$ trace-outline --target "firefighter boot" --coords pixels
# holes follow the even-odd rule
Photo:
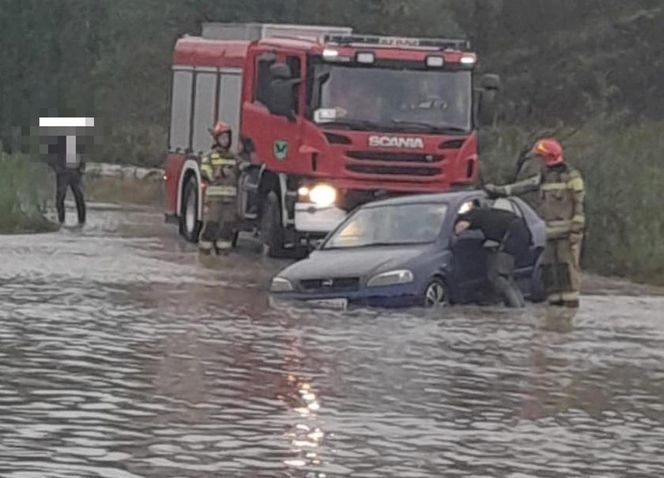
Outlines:
[[[231,251],[233,247],[233,245],[232,241],[224,240],[217,240],[214,245],[215,247],[215,251],[217,255],[228,255]]]
[[[205,240],[200,240],[199,243],[199,253],[203,255],[210,255],[212,251],[213,247],[213,243],[209,241]]]

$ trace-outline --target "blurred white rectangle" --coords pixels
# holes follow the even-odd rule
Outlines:
[[[94,127],[94,118],[90,117],[40,117],[39,122],[39,127],[63,127],[67,128],[86,127]]]

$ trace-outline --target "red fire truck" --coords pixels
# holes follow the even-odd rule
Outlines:
[[[238,215],[242,229],[258,231],[271,255],[276,256],[326,234],[353,208],[368,201],[392,195],[442,191],[460,187],[473,187],[478,177],[477,124],[491,120],[499,79],[494,75],[485,75],[476,83],[473,76],[477,58],[465,40],[384,37],[354,34],[349,28],[263,24],[230,24],[204,23],[201,36],[186,36],[178,40],[174,49],[170,136],[166,170],[166,216],[179,224],[181,234],[193,243],[198,239],[205,187],[199,172],[199,159],[211,146],[209,130],[217,119],[229,123],[233,130],[235,152],[251,165],[241,175],[238,186]]]

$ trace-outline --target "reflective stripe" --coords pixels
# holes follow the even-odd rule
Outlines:
[[[541,174],[536,175],[531,177],[505,186],[505,193],[507,196],[524,194],[530,191],[535,191],[540,186],[541,182]]]
[[[575,291],[576,292],[564,292],[560,294],[561,299],[564,301],[574,301],[579,299],[580,295],[580,293]]]
[[[569,189],[568,184],[566,183],[545,183],[541,185],[542,192],[543,191],[552,191],[565,190]]]
[[[237,196],[237,188],[233,186],[208,186],[206,193],[209,196]]]
[[[547,228],[570,227],[569,226],[571,225],[572,221],[568,220],[558,220],[554,221],[547,221],[546,224]]]
[[[584,184],[582,178],[578,177],[575,177],[568,182],[568,188],[576,192],[583,192],[584,190]]]
[[[585,224],[585,216],[578,214],[572,217],[571,222]]]
[[[567,238],[570,232],[571,227],[562,227],[554,228],[546,227],[546,238],[549,240],[563,239]]]
[[[567,182],[545,183],[541,185],[542,191],[552,191],[567,190],[571,190],[575,192],[584,192],[584,185],[583,180],[579,177],[571,179]]]
[[[549,294],[547,297],[547,301],[550,303],[558,302],[562,301],[562,297],[561,294]]]
[[[235,160],[229,159],[212,159],[211,162],[212,166],[234,166],[237,164]]]

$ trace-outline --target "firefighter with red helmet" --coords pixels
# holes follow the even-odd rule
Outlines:
[[[200,167],[202,178],[206,186],[203,216],[203,226],[199,242],[199,249],[202,253],[209,254],[214,250],[217,254],[226,254],[232,249],[236,223],[236,207],[238,164],[235,156],[230,150],[232,143],[232,129],[225,123],[218,121],[210,132],[214,140],[212,150],[202,158]]]
[[[538,212],[545,222],[547,229],[547,244],[542,259],[542,267],[544,286],[550,304],[578,308],[580,288],[580,254],[585,224],[584,201],[584,182],[580,172],[568,164],[564,159],[562,146],[556,139],[541,139],[534,145],[529,158],[531,175],[512,184],[501,186],[490,184],[485,186],[486,191],[493,196],[525,195],[536,190],[538,197]]]

